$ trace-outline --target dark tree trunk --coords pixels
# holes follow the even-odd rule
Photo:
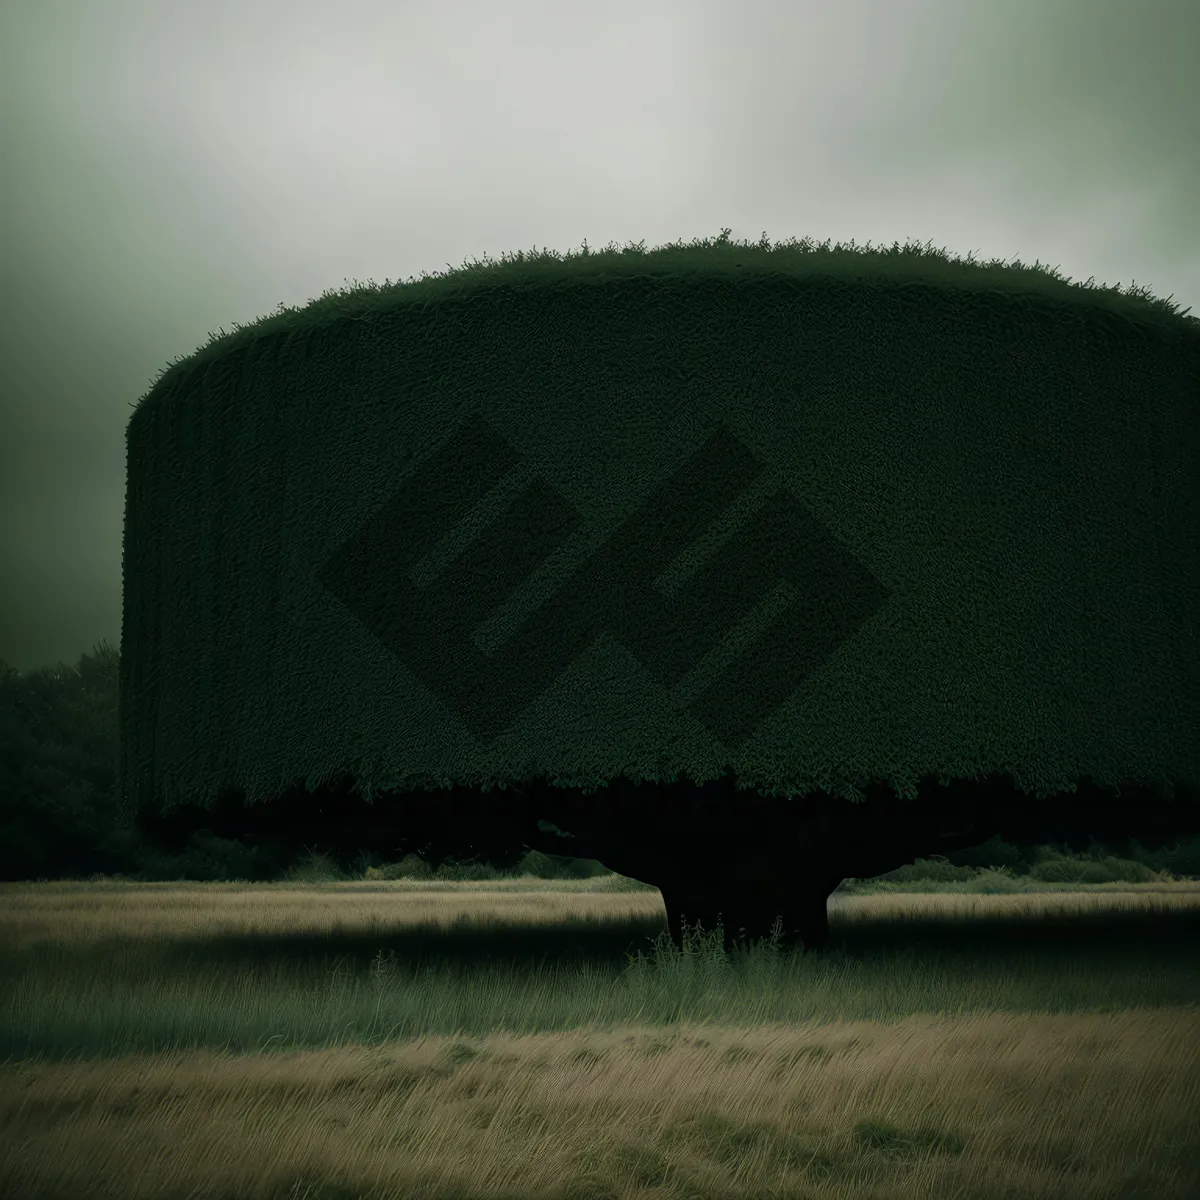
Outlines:
[[[714,930],[720,917],[727,950],[743,937],[750,941],[769,937],[777,917],[782,921],[781,949],[830,950],[833,946],[826,902],[845,877],[870,878],[927,856],[975,846],[995,835],[1022,841],[1047,840],[1068,829],[1085,826],[1093,831],[1154,829],[1156,820],[1184,826],[1196,812],[1194,791],[1166,806],[1147,788],[1129,785],[1118,801],[1087,781],[1075,792],[1044,800],[1019,793],[1005,776],[978,781],[921,781],[916,798],[902,799],[885,786],[871,784],[862,789],[866,798],[858,804],[817,791],[800,797],[766,797],[737,789],[729,777],[699,786],[683,782],[667,785],[635,784],[623,779],[591,797],[533,784],[523,791],[539,814],[577,835],[570,853],[597,858],[612,869],[656,886],[662,892],[671,937],[681,945],[684,928]]]
[[[670,934],[676,945],[684,945],[684,921],[689,933],[714,931],[720,923],[726,951],[770,936],[777,917],[781,920],[779,947],[783,950],[802,945],[808,950],[828,950],[832,945],[826,901],[846,875],[829,866],[828,856],[804,856],[782,841],[742,845],[731,854],[731,837],[720,829],[672,840],[671,846],[657,845],[649,837],[635,846],[601,846],[597,857],[615,870],[656,886],[662,894]]]
[[[979,782],[922,780],[916,798],[902,799],[880,784],[862,787],[866,799],[858,804],[820,792],[781,798],[740,790],[729,776],[700,786],[684,781],[660,785],[619,780],[591,794],[548,786],[543,778],[506,792],[463,788],[381,797],[369,805],[345,784],[314,790],[292,789],[274,804],[248,807],[233,801],[190,813],[190,821],[226,837],[285,837],[299,845],[328,839],[348,851],[474,855],[501,866],[518,862],[525,845],[550,853],[597,859],[611,869],[659,888],[672,938],[682,946],[684,929],[712,932],[720,918],[726,947],[770,936],[777,916],[782,922],[781,948],[830,949],[833,943],[825,905],[844,877],[867,879],[925,856],[971,847],[994,835],[1025,844],[1052,842],[1073,831],[1130,836],[1192,834],[1197,813],[1195,789],[1180,788],[1171,800],[1147,786],[1131,784],[1116,793],[1083,780],[1075,791],[1044,800],[1017,792],[1010,779],[990,777]]]
[[[802,947],[810,951],[824,951],[833,947],[827,909],[828,899],[844,877],[840,873],[804,876],[795,873],[795,862],[773,864],[766,855],[754,864],[738,864],[739,868],[753,866],[753,873],[740,869],[719,872],[710,877],[698,876],[664,879],[660,883],[672,938],[682,944],[684,916],[693,930],[699,920],[705,929],[715,929],[720,918],[726,950],[738,945],[747,946],[760,938],[770,938],[778,919],[780,950]]]
[[[847,875],[860,876],[901,865],[911,851],[912,809],[891,810],[880,796],[856,806],[817,795],[798,801],[737,791],[728,777],[700,786],[684,783],[658,786],[617,781],[599,798],[543,789],[535,791],[534,806],[557,814],[549,819],[576,833],[579,841],[571,852],[595,857],[615,871],[654,885],[662,894],[671,938],[681,946],[685,930],[710,932],[721,926],[726,950],[770,937],[778,917],[781,925],[778,948],[823,951],[833,948],[827,908],[829,897]]]

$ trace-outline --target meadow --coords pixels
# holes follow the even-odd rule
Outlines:
[[[0,1194],[13,1200],[382,1200],[720,1198],[1055,1200],[1173,1200],[1200,1195],[1200,882],[1132,862],[1072,863],[1062,854],[1029,875],[924,862],[873,881],[849,881],[829,900],[834,951],[782,953],[770,942],[727,956],[716,931],[691,931],[682,949],[668,944],[659,892],[618,875],[551,879],[450,865],[438,872],[397,869],[341,878],[319,859],[283,883],[137,882],[120,879],[0,884]]]

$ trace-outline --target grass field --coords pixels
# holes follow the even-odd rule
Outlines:
[[[842,889],[829,902],[836,951],[824,956],[774,953],[770,944],[727,958],[712,930],[679,949],[646,940],[666,923],[658,891],[616,875],[576,881],[515,878],[164,884],[105,881],[0,885],[0,1194],[14,1200],[319,1198],[751,1198],[1173,1200],[1200,1195],[1200,938],[1200,881],[1045,883],[987,871],[970,883],[875,883]]]

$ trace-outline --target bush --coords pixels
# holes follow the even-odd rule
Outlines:
[[[1142,863],[1121,859],[1109,855],[1099,860],[1083,860],[1075,858],[1059,857],[1047,858],[1032,865],[1029,874],[1038,881],[1071,883],[1154,882],[1155,874],[1149,867]]]
[[[1017,874],[1024,874],[1035,857],[1031,848],[1018,846],[1004,841],[995,835],[981,845],[950,853],[946,858],[950,863],[960,866],[979,868],[1005,868]]]
[[[1028,885],[1027,881],[1014,877],[1008,867],[989,868],[979,871],[969,883],[967,890],[974,894],[1016,894],[1027,890]]]
[[[433,875],[432,868],[416,854],[409,853],[397,864],[387,864],[377,867],[369,867],[365,874],[367,879],[387,880],[410,879],[430,879]]]
[[[1200,838],[1194,837],[1182,840],[1172,847],[1166,847],[1156,852],[1147,852],[1137,840],[1133,839],[1130,844],[1130,855],[1133,860],[1143,864],[1155,871],[1168,871],[1177,879],[1200,878]]]
[[[977,876],[976,868],[968,866],[956,866],[943,855],[935,855],[929,858],[917,858],[912,864],[908,864],[876,877],[880,880],[894,883],[933,882],[945,883],[973,881]]]
[[[336,864],[326,855],[317,853],[311,849],[307,852],[306,858],[289,869],[284,877],[288,882],[307,883],[334,882],[342,880],[344,876]]]

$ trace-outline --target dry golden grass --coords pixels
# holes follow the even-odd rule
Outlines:
[[[426,922],[447,928],[460,921],[503,925],[529,920],[555,926],[569,913],[584,914],[596,921],[666,916],[657,890],[615,891],[599,881],[526,881],[404,881],[302,884],[278,883],[98,883],[0,884],[0,949],[19,949],[34,942],[119,937],[149,938],[230,935],[265,932],[290,934],[340,932],[352,929],[383,933]]]
[[[564,1031],[452,1034],[246,1055],[210,1048],[85,1061],[10,1062],[0,1066],[0,1193],[20,1200],[334,1197],[687,1198],[793,1197],[909,1200],[948,1197],[1025,1200],[1180,1200],[1200,1193],[1200,1013],[1188,1006],[1077,1013],[946,1012],[945,981],[930,981],[930,1010],[872,1020],[839,1018],[837,980],[814,971],[791,979],[814,1014],[804,1020],[678,1021],[661,1027],[627,1019]],[[10,885],[1,891],[0,938],[8,950],[40,940],[86,941],[95,936],[205,936],[254,930],[387,929],[423,920],[552,921],[564,911],[636,916],[663,910],[657,892],[606,893],[595,884],[515,883],[260,885]],[[866,921],[878,914],[1112,906],[1195,905],[1200,884],[1120,884],[1016,896],[904,894],[834,897],[835,921]],[[226,1011],[262,1004],[265,981],[193,980],[195,1006],[207,986]],[[892,978],[899,994],[921,980]]]
[[[544,881],[530,878],[518,880],[291,883],[92,883],[0,884],[0,950],[8,951],[41,942],[111,938],[206,937],[255,933],[316,934],[357,930],[381,934],[424,923],[448,928],[462,922],[478,925],[538,922],[554,927],[568,914],[598,922],[666,917],[660,893],[652,889],[613,891],[604,880]],[[1072,885],[1040,885],[1039,890],[1007,895],[907,891],[900,887],[863,895],[834,894],[829,901],[830,916],[840,923],[890,916],[1062,914],[1084,913],[1097,907],[1154,911],[1200,905],[1200,880],[1165,883],[1104,883],[1080,891]]]
[[[45,1197],[283,1197],[304,1181],[339,1184],[347,1196],[808,1196],[820,1198],[1036,1197],[1087,1200],[1138,1194],[1119,1185],[1141,1179],[1147,1198],[1192,1197],[1196,1176],[1170,1178],[1167,1163],[1190,1135],[1200,1100],[1200,1016],[1184,1011],[1037,1017],[1003,1014],[957,1019],[922,1014],[891,1025],[861,1021],[810,1027],[615,1029],[608,1032],[424,1039],[404,1045],[237,1057],[206,1051],[96,1063],[5,1068],[0,1113],[5,1140],[3,1176],[23,1200]]]

